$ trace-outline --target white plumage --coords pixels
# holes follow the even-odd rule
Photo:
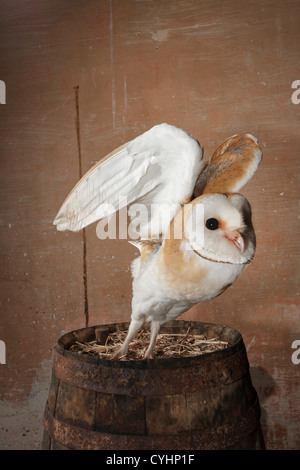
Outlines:
[[[220,294],[231,285],[254,256],[255,248],[255,235],[251,220],[251,210],[249,202],[236,192],[251,179],[261,160],[262,154],[256,138],[248,134],[230,137],[216,150],[210,162],[203,162],[201,145],[194,138],[181,129],[161,123],[130,142],[120,147],[98,163],[79,181],[62,206],[55,219],[58,230],[70,230],[77,231],[90,224],[111,214],[127,205],[131,208],[138,203],[151,208],[151,217],[141,221],[140,241],[133,243],[139,248],[141,255],[132,263],[133,289],[131,322],[126,340],[115,357],[126,354],[130,341],[145,321],[151,321],[151,339],[144,358],[152,358],[154,345],[161,324],[176,317],[197,303],[211,299]],[[182,229],[178,238],[178,228]],[[137,215],[132,211],[133,219]]]
[[[163,230],[167,229],[170,222],[181,203],[191,197],[198,176],[203,165],[201,148],[197,141],[182,130],[166,124],[162,124],[152,128],[132,141],[120,147],[91,168],[88,172],[74,188],[62,206],[54,221],[57,226],[58,230],[67,230],[77,231],[97,220],[111,215],[111,206],[118,210],[133,203],[148,204],[161,204],[169,207],[169,220],[165,218]],[[158,238],[159,214],[153,210],[152,218],[149,224],[145,224],[141,233],[142,238]]]

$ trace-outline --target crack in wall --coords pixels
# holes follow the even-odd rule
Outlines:
[[[87,244],[86,233],[85,228],[82,229],[83,251],[83,273],[84,295],[84,304],[85,326],[87,327],[89,323],[89,316],[88,297],[87,274]],[[76,132],[78,149],[79,167],[79,178],[81,179],[83,175],[82,166],[81,142],[80,135],[80,123],[79,100],[79,87],[78,85],[74,87],[75,94],[75,98],[76,118],[75,116]]]

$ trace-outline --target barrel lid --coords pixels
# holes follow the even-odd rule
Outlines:
[[[205,361],[219,358],[220,357],[225,358],[244,348],[244,344],[241,334],[236,330],[228,327],[224,325],[202,322],[178,320],[173,320],[162,325],[159,333],[184,333],[190,328],[190,334],[199,334],[211,338],[218,337],[222,340],[228,342],[229,346],[223,349],[195,356],[171,357],[166,358],[162,357],[156,358],[149,360],[122,360],[124,361],[102,358],[78,353],[69,349],[76,341],[83,342],[88,342],[96,339],[96,330],[100,328],[102,330],[109,329],[110,332],[118,330],[127,330],[129,326],[129,322],[118,323],[92,326],[71,331],[62,335],[57,342],[56,349],[57,353],[83,362],[102,365],[107,367],[141,369],[153,368],[184,367],[203,363]]]

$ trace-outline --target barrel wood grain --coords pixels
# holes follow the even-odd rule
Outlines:
[[[75,449],[213,449],[236,447],[251,448],[264,448],[260,425],[260,408],[256,392],[252,385],[247,357],[242,337],[238,332],[223,326],[197,322],[173,321],[163,327],[163,332],[186,333],[188,326],[193,333],[206,334],[208,338],[219,336],[230,343],[226,349],[194,357],[164,358],[147,361],[121,361],[104,359],[78,354],[68,349],[78,339],[88,341],[94,340],[98,334],[97,326],[66,333],[56,344],[50,390],[44,416],[45,434],[43,444],[44,449],[70,448]],[[107,328],[128,328],[128,323],[107,326]]]

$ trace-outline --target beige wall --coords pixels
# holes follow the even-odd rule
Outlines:
[[[7,347],[7,365],[0,365],[1,394],[0,447],[34,448],[38,446],[42,428],[41,420],[50,374],[52,347],[62,332],[84,326],[83,245],[82,233],[58,233],[51,223],[61,203],[79,178],[79,160],[76,136],[74,86],[79,85],[82,166],[84,172],[108,152],[158,123],[165,122],[179,126],[195,136],[204,147],[207,159],[224,139],[236,133],[250,132],[258,138],[264,152],[264,159],[256,175],[242,192],[252,204],[258,244],[255,260],[231,288],[213,301],[195,307],[180,318],[226,324],[239,330],[247,347],[253,382],[259,394],[263,412],[262,419],[267,447],[274,449],[300,448],[299,420],[300,416],[300,366],[291,363],[292,342],[300,338],[298,299],[299,279],[299,190],[300,106],[292,103],[292,81],[299,80],[300,4],[298,0],[230,0],[159,0],[51,0],[1,1],[0,79],[6,83],[6,105],[0,105],[1,195],[1,302],[0,337]],[[87,281],[90,324],[129,320],[131,292],[130,263],[137,250],[125,241],[98,241],[94,225],[87,229]]]

